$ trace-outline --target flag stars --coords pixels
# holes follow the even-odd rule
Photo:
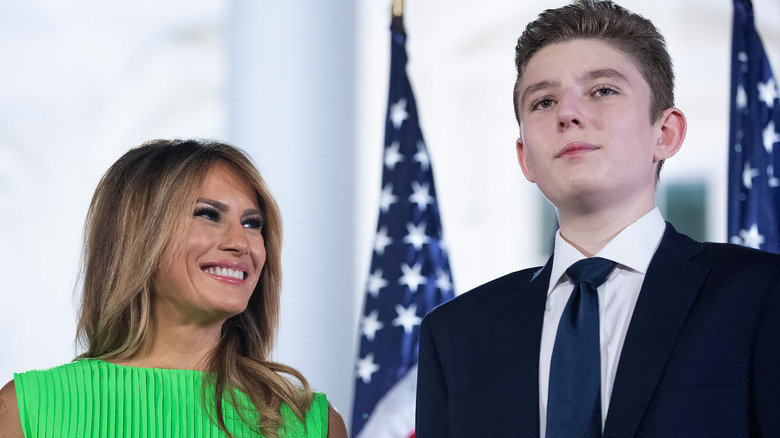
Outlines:
[[[763,131],[762,134],[764,148],[766,149],[767,153],[771,155],[773,151],[773,145],[779,141],[780,141],[780,136],[775,130],[775,126],[774,121],[770,121]]]
[[[417,314],[417,304],[411,304],[407,309],[400,305],[396,305],[396,311],[398,315],[393,321],[393,326],[402,326],[406,334],[411,334],[414,327],[419,325],[422,320]]]
[[[752,189],[752,180],[759,175],[759,169],[751,168],[749,163],[746,162],[744,167],[743,174],[742,178],[744,187],[748,189]]]
[[[372,374],[376,372],[380,369],[379,365],[374,362],[374,353],[368,353],[365,357],[360,359],[357,363],[357,373],[358,377],[362,380],[364,384],[370,384],[371,382]]]
[[[767,169],[767,173],[769,177],[768,182],[769,187],[774,188],[780,187],[780,180],[778,177],[774,176],[774,170],[773,165],[768,165]]]
[[[404,242],[407,243],[412,244],[417,251],[421,250],[424,244],[428,243],[431,239],[430,236],[426,235],[426,224],[422,223],[416,226],[412,223],[407,223],[407,228],[408,234],[404,238]]]
[[[742,240],[742,244],[745,246],[757,249],[760,249],[760,245],[765,242],[765,238],[759,233],[758,229],[757,224],[753,224],[749,229],[741,229],[739,232],[739,236]]]
[[[740,84],[737,89],[737,92],[735,98],[737,109],[741,110],[745,110],[747,107],[747,95],[745,90],[742,84]]]
[[[759,95],[758,97],[760,101],[764,102],[769,109],[773,108],[774,100],[778,98],[778,93],[774,78],[770,78],[766,83],[759,82],[757,86]]]
[[[399,284],[408,286],[412,292],[416,293],[421,284],[426,284],[428,280],[425,276],[421,275],[422,267],[422,263],[416,264],[412,267],[405,263],[400,266],[403,274],[399,279]]]
[[[384,160],[385,164],[390,170],[394,170],[397,163],[404,161],[404,156],[399,152],[400,146],[400,141],[394,141],[390,146],[386,148]]]
[[[737,55],[737,59],[741,62],[740,69],[741,73],[745,73],[748,71],[748,67],[747,63],[749,59],[748,55],[743,51],[744,52],[739,52]]]
[[[378,310],[374,309],[369,315],[364,317],[362,323],[362,332],[365,337],[370,341],[374,341],[377,331],[382,329],[384,325],[378,318]]]
[[[391,105],[389,117],[395,129],[397,129],[401,126],[404,121],[408,119],[409,115],[406,109],[407,102],[405,98],[401,98],[395,103]]]
[[[393,239],[388,236],[388,230],[387,226],[383,226],[377,233],[374,244],[374,249],[378,255],[382,256],[387,246],[393,243]]]
[[[437,277],[436,284],[437,288],[443,291],[448,291],[452,290],[452,283],[449,274],[440,267],[437,271]]]
[[[380,290],[388,285],[388,281],[383,278],[383,273],[382,269],[377,269],[370,275],[367,284],[367,290],[373,298],[378,298]]]
[[[420,163],[421,167],[424,171],[428,171],[430,164],[430,159],[423,142],[418,140],[417,144],[418,152],[414,155],[414,159],[419,163]]]
[[[398,201],[398,199],[393,193],[393,184],[388,184],[384,186],[380,195],[380,208],[383,213],[387,213],[391,205]]]
[[[433,199],[430,195],[429,190],[429,184],[421,184],[417,181],[413,181],[412,186],[413,194],[409,196],[409,201],[416,204],[420,210],[426,210],[428,204],[432,204]]]

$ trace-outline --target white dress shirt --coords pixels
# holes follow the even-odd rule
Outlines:
[[[647,269],[664,233],[666,225],[659,210],[655,208],[623,230],[604,247],[596,256],[614,261],[618,264],[605,281],[598,289],[601,363],[601,376],[602,428],[606,418],[620,354]],[[546,437],[546,414],[551,357],[560,318],[574,287],[565,271],[574,263],[586,257],[561,237],[559,229],[556,235],[553,261],[542,330],[539,371],[541,438]]]

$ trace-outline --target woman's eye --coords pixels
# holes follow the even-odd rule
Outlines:
[[[196,208],[193,217],[201,217],[205,219],[217,222],[220,220],[220,213],[216,209],[204,207]]]
[[[263,225],[263,223],[262,219],[258,217],[259,218],[251,218],[247,219],[242,223],[245,228],[256,229],[261,229]]]

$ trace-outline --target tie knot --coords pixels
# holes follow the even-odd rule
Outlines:
[[[566,272],[569,277],[574,284],[583,283],[587,283],[596,289],[603,283],[616,264],[616,262],[606,259],[598,257],[594,257],[581,260],[575,263],[568,268]]]

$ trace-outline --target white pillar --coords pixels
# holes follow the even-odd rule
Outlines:
[[[354,6],[351,0],[333,1],[297,0],[281,2],[262,2],[250,0],[234,0],[228,26],[230,63],[228,141],[248,151],[266,178],[280,205],[284,222],[282,316],[275,360],[294,366],[308,378],[316,390],[324,391],[348,422],[351,409],[355,330],[353,326],[354,290],[353,278],[354,154],[353,146]]]

